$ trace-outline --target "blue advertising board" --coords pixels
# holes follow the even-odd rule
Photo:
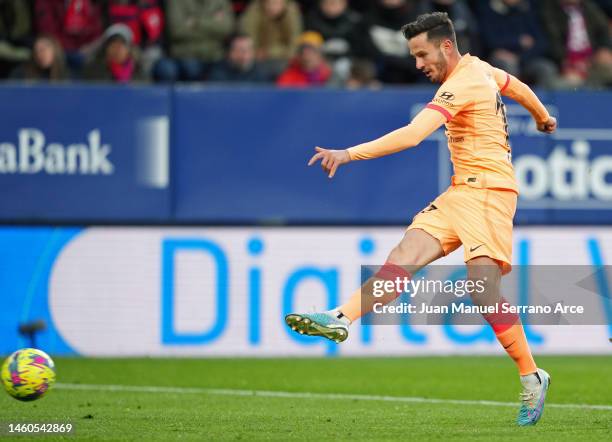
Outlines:
[[[416,112],[430,100],[434,89],[386,89],[379,91],[310,90],[186,87],[100,87],[82,86],[50,87],[6,86],[0,88],[0,106],[5,122],[0,128],[0,220],[4,222],[105,223],[304,224],[409,224],[411,217],[447,187],[452,173],[443,129],[417,147],[386,158],[349,164],[330,181],[318,167],[305,166],[317,146],[343,148],[378,137],[409,122]],[[538,133],[527,110],[506,99],[515,169],[521,192],[516,224],[611,224],[612,220],[612,134],[608,109],[612,92],[576,92],[539,92],[540,98],[559,120],[559,131],[551,137]]]
[[[3,121],[0,131],[0,193],[3,202],[0,206],[0,219],[7,221],[37,221],[68,222],[78,220],[119,221],[138,220],[168,220],[170,213],[168,171],[169,90],[164,88],[129,88],[77,86],[63,87],[25,86],[0,88],[0,111]]]
[[[181,221],[252,223],[270,222],[293,223],[408,224],[411,217],[448,186],[452,172],[446,140],[441,129],[416,148],[386,158],[349,164],[330,181],[317,167],[308,169],[305,165],[315,146],[343,148],[375,138],[403,125],[431,98],[432,90],[395,89],[379,91],[314,91],[208,90],[178,89],[175,93],[175,156],[176,220]],[[539,133],[528,111],[506,98],[515,169],[521,192],[516,224],[610,224],[612,219],[612,128],[606,108],[612,94],[601,92],[559,93],[540,92],[539,96],[559,122],[560,128],[552,137]]]
[[[352,356],[497,353],[501,351],[491,328],[484,322],[463,327],[451,323],[407,321],[383,325],[356,323],[348,343],[341,346],[326,340],[307,339],[290,331],[283,319],[288,312],[334,307],[347,301],[361,282],[361,265],[380,265],[403,234],[403,227],[239,227],[235,228],[207,227],[0,227],[0,354],[8,354],[19,348],[35,346],[55,355],[117,356],[263,356],[348,355]],[[584,275],[605,275],[592,284],[573,284],[565,303],[588,305],[590,300],[596,314],[579,322],[524,322],[526,335],[536,353],[609,353],[612,314],[609,258],[612,254],[612,229],[605,227],[518,227],[515,231],[514,271],[504,278],[504,294],[510,302],[536,305],[544,286],[535,279],[536,266],[561,265],[560,269],[578,269]],[[464,278],[463,252],[449,254],[422,272],[448,279]],[[43,324],[33,342],[19,330],[20,325]],[[419,294],[422,300],[433,300],[433,293]],[[547,293],[545,303],[553,302]]]
[[[206,90],[178,89],[175,93],[174,116],[175,129],[173,143],[176,198],[176,219],[182,221],[208,220],[214,222],[316,223],[321,222],[360,224],[385,223],[405,224],[436,196],[438,151],[430,145],[374,161],[354,163],[344,168],[330,181],[319,166],[307,168],[307,161],[315,152],[313,147],[342,148],[377,137],[410,122],[412,104],[429,100],[430,91],[396,90],[346,92],[342,91],[316,90],[308,92],[293,90]]]
[[[511,139],[513,148],[513,162],[521,192],[516,220],[520,224],[544,223],[549,224],[610,224],[612,220],[612,122],[607,111],[612,93],[584,92],[577,93],[564,93],[548,94],[544,100],[551,112],[557,116],[560,128],[551,136],[543,135],[535,131],[529,115],[518,105],[511,106],[510,118],[514,125]]]

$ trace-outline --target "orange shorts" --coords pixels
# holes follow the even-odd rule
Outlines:
[[[487,256],[497,261],[501,268],[503,274],[511,272],[513,218],[515,213],[517,201],[517,194],[512,190],[479,188],[466,185],[453,185],[440,195],[427,207],[415,216],[412,223],[407,229],[421,229],[439,240],[445,255],[455,250],[463,244],[465,262],[479,256]]]

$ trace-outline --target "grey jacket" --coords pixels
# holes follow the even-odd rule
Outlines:
[[[174,58],[195,58],[207,62],[219,61],[223,56],[223,45],[225,40],[234,30],[235,19],[229,0],[175,0],[167,2],[167,26],[170,55]]]

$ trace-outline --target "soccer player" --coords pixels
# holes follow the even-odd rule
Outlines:
[[[331,150],[318,147],[308,164],[312,165],[319,161],[331,179],[340,166],[353,161],[372,159],[391,154],[416,146],[445,123],[454,171],[451,186],[415,217],[399,244],[391,251],[386,262],[377,273],[352,295],[346,303],[330,311],[318,313],[291,313],[284,320],[296,332],[342,342],[347,338],[350,324],[370,311],[373,304],[372,287],[374,281],[411,277],[410,268],[413,272],[463,245],[469,279],[486,281],[487,298],[472,296],[474,304],[494,305],[506,302],[499,294],[500,277],[511,270],[513,216],[516,208],[518,189],[512,167],[506,115],[501,95],[512,98],[528,110],[535,120],[539,131],[550,134],[555,131],[557,123],[529,87],[513,76],[469,54],[462,55],[458,52],[453,24],[446,13],[424,14],[401,28],[417,66],[432,82],[441,84],[432,101],[407,125],[372,141],[342,150]],[[518,315],[501,313],[484,315],[492,327],[497,339],[517,365],[523,390],[517,423],[522,426],[536,424],[542,414],[551,376],[535,364]],[[398,293],[381,298],[389,303],[397,297]]]

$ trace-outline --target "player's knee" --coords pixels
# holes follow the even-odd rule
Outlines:
[[[400,265],[417,265],[419,257],[418,250],[416,247],[413,247],[400,243],[389,253],[388,261]]]
[[[490,282],[498,282],[501,277],[501,271],[499,266],[495,260],[485,256],[472,258],[467,264],[468,276],[469,279],[482,279],[487,280]]]
[[[470,295],[474,304],[479,305],[492,305],[499,300],[500,294],[500,287],[501,275],[499,267],[495,261],[487,257],[479,257],[468,262],[468,280],[472,281],[471,285]]]
[[[419,229],[409,229],[402,239],[389,255],[388,260],[394,264],[416,266],[418,267],[426,265],[432,261],[444,255],[442,248],[438,240],[427,233]]]

